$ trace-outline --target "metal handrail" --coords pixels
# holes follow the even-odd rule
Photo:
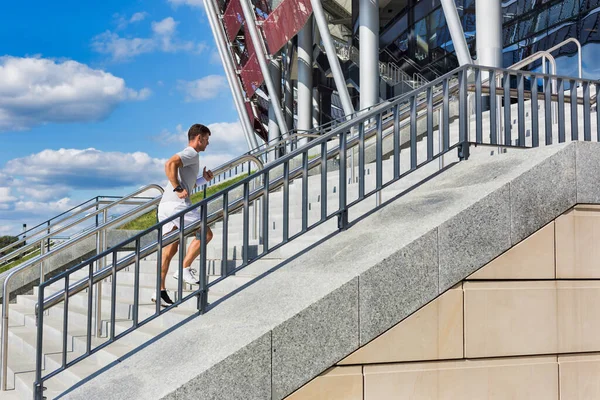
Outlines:
[[[529,56],[522,60],[510,66],[508,69],[515,70],[519,70],[532,63],[540,59],[548,59],[551,65],[551,70],[550,74],[555,76],[557,72],[556,67],[556,62],[555,58],[551,55],[549,51],[539,51]]]
[[[44,242],[50,239],[54,235],[65,231],[92,217],[99,215],[104,211],[106,211],[117,205],[128,205],[117,201],[105,202],[107,201],[98,201],[97,203],[89,205],[79,210],[75,213],[54,223],[55,224],[49,226],[45,236],[32,240],[32,237],[27,237],[13,243],[13,246],[17,245],[26,241],[33,241],[30,243],[17,249],[10,253],[0,257],[0,265],[11,260],[21,254],[36,247],[45,245]],[[94,212],[88,213],[82,217],[66,225],[61,225],[68,220],[80,215],[92,208],[102,204],[106,204],[106,207],[98,209]],[[52,231],[48,230],[52,227],[57,225],[60,227]],[[40,234],[45,231],[38,231],[35,235]]]
[[[25,236],[29,234],[34,236],[39,234],[43,231],[48,231],[52,226],[60,224],[69,219],[87,210],[96,206],[100,203],[99,198],[108,198],[108,196],[96,196],[72,208],[57,215],[52,218],[18,234],[17,237],[24,235],[22,238],[0,249],[0,254],[24,242],[32,239],[32,236]],[[73,211],[76,210],[74,214],[68,216],[60,220],[53,222],[51,222]],[[77,209],[92,201],[96,202],[78,210]],[[43,229],[33,233],[31,232],[43,226]],[[0,257],[0,263],[2,263],[2,259]]]
[[[112,198],[116,199],[120,197],[117,196],[97,196],[92,198],[73,207],[53,217],[48,220],[17,234],[16,237],[29,233],[34,230],[41,227],[46,225],[55,219],[56,219],[92,201],[98,202],[100,198]],[[4,251],[7,248],[2,248],[4,249],[0,249],[0,252]]]
[[[546,101],[550,101],[549,82],[554,79],[561,83],[565,80],[581,82],[584,88],[584,139],[591,140],[590,111],[590,87],[597,82],[528,72],[465,65],[384,107],[374,109],[340,125],[330,132],[283,156],[260,171],[168,218],[112,248],[52,278],[40,285],[38,293],[38,321],[35,396],[41,399],[43,382],[189,299],[197,296],[199,313],[207,311],[207,294],[211,286],[244,268],[252,262],[248,253],[249,226],[248,213],[251,201],[262,199],[263,226],[268,226],[268,194],[278,187],[283,187],[283,241],[276,245],[269,246],[268,229],[263,231],[263,251],[254,258],[261,258],[328,220],[337,217],[340,230],[348,228],[348,209],[428,163],[458,148],[460,161],[468,158],[471,143],[488,145],[483,139],[481,123],[483,109],[481,105],[482,91],[481,70],[503,76],[505,104],[503,118],[510,120],[511,112],[509,77],[516,74],[518,80],[517,101],[519,117],[518,133],[520,148],[525,147],[525,101],[524,78],[541,79],[545,82]],[[91,304],[93,285],[135,263],[135,276],[140,274],[140,258],[157,252],[157,273],[159,273],[162,248],[177,241],[184,243],[185,236],[199,229],[202,235],[206,234],[208,225],[223,218],[223,237],[222,278],[207,283],[206,239],[201,241],[200,262],[200,284],[198,289],[183,298],[182,281],[179,281],[177,302],[162,310],[158,301],[154,316],[139,321],[138,313],[139,303],[138,296],[134,294],[133,325],[117,335],[114,328],[115,310],[111,311],[111,329],[108,341],[91,349],[91,327],[87,331],[87,353],[69,362],[66,361],[66,346],[63,346],[63,366],[42,377],[43,311],[65,300],[65,315],[68,315],[68,298],[89,287],[88,304]],[[394,163],[393,178],[384,183],[382,161],[383,121],[385,115],[391,112],[393,121],[394,160],[399,160],[401,141],[399,120],[406,104],[410,114],[410,147],[411,163],[410,170],[401,174],[398,161]],[[231,271],[226,270],[228,248],[227,244],[228,214],[239,209],[244,209],[242,265]],[[317,165],[321,167],[321,220],[308,224],[308,170]],[[299,233],[289,236],[289,191],[291,179],[302,176],[302,227]],[[417,99],[425,92],[427,112],[427,159],[419,163],[417,159]],[[359,151],[359,198],[348,203],[346,190],[348,149],[357,146]],[[331,213],[327,206],[327,159],[339,156],[339,208]],[[365,140],[376,136],[376,188],[367,193],[365,189]],[[443,85],[442,108],[444,112],[439,150],[433,149],[433,118],[429,111],[434,105],[434,88]],[[449,105],[451,100],[450,83],[457,77],[459,139],[452,145],[449,134]],[[469,139],[468,73],[471,69],[476,71],[475,91],[477,124],[475,141]],[[90,276],[68,286],[70,274],[90,266]],[[177,219],[183,229],[160,236],[163,225]],[[65,288],[45,298],[44,293],[46,288],[65,278]],[[201,220],[185,226],[184,215],[193,210],[200,210]],[[113,264],[94,272],[91,265],[113,254]],[[135,253],[118,260],[116,253],[130,244],[135,244]],[[539,130],[536,118],[532,130],[532,146],[539,146]],[[141,247],[142,237],[157,232],[157,242]],[[208,215],[208,205],[215,201],[222,201],[223,209]],[[243,189],[243,196],[233,202],[229,202],[229,192]],[[321,157],[308,160],[309,150],[321,147]],[[559,120],[559,141],[564,141],[564,115]],[[290,163],[297,157],[302,157],[302,166],[290,171]],[[572,137],[576,141],[578,118],[572,118]],[[283,167],[283,174],[271,181],[271,171]],[[327,145],[331,139],[339,139],[339,145],[328,151]],[[507,129],[504,146],[511,147],[511,130]],[[370,133],[365,132],[365,126],[374,120],[376,128]],[[179,274],[183,267],[184,245],[179,255]],[[559,93],[557,99],[564,112],[565,98]],[[262,186],[250,192],[251,183],[261,181]],[[531,99],[537,104],[538,97],[532,94],[538,89],[536,84],[532,89]],[[495,109],[496,95],[490,95],[491,110]],[[112,282],[113,304],[116,291],[116,278]],[[577,92],[571,92],[571,103],[577,102]],[[490,144],[497,145],[495,135],[490,135]],[[546,134],[552,133],[552,126],[546,125]],[[489,90],[494,93],[497,89],[494,84]],[[545,107],[546,119],[549,115],[549,107]],[[88,314],[88,326],[91,326],[91,314]],[[354,131],[358,131],[358,136],[349,136]],[[571,113],[577,113],[577,107],[572,108]],[[496,129],[490,121],[491,132]]]
[[[41,264],[40,281],[42,284],[44,279],[43,266],[43,261],[65,249],[69,248],[83,240],[102,232],[118,223],[138,214],[141,211],[158,203],[160,196],[114,219],[99,226],[94,229],[84,233],[71,240],[61,244],[46,253],[41,254],[35,258],[27,261],[11,269],[3,282],[2,333],[1,337],[2,343],[2,380],[1,382],[2,390],[6,390],[8,349],[8,331],[10,300],[9,285],[13,277],[30,267],[39,263]],[[155,184],[147,185],[131,194],[111,203],[114,206],[122,204],[129,200],[146,191],[154,189],[162,193],[164,192],[161,186]],[[108,211],[108,207],[104,207],[89,216],[94,216]],[[54,232],[57,233],[63,230]]]
[[[551,53],[556,50],[570,43],[575,43],[578,49],[577,54],[578,52],[578,69],[579,73],[578,77],[582,80],[582,47],[580,41],[575,38],[569,38],[545,51]]]

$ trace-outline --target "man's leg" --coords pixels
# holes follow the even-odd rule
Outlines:
[[[162,253],[161,276],[161,290],[166,290],[165,284],[165,280],[169,269],[170,263],[177,251],[179,246],[179,242],[177,241],[165,247],[164,248]],[[167,235],[173,231],[177,230],[177,227],[173,227],[172,231],[164,235]]]
[[[186,268],[190,267],[193,261],[200,255],[201,241],[195,237],[190,244],[187,249],[183,264],[183,267]],[[207,245],[213,238],[213,234],[210,228],[211,227],[207,227],[206,241]]]

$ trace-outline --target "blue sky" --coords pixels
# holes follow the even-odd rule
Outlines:
[[[200,0],[172,0],[83,2],[75,1],[44,2],[36,0],[29,2],[7,2],[0,16],[0,235],[17,233],[22,223],[40,222],[67,208],[96,195],[125,194],[146,183],[164,183],[163,161],[185,145],[185,135],[190,124],[199,122],[210,126],[213,133],[208,151],[203,157],[204,163],[211,168],[247,150],[212,34]]]

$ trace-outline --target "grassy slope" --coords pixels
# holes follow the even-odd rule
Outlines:
[[[10,269],[22,263],[31,259],[32,258],[39,256],[40,252],[41,251],[37,250],[19,259],[7,264],[0,267],[0,273],[1,273]]]
[[[147,213],[146,213],[122,226],[117,229],[130,230],[144,230],[157,223],[156,209]],[[230,186],[247,177],[248,176],[244,174],[222,183],[212,186],[207,189],[207,198],[229,186]],[[191,195],[191,200],[194,204],[204,199],[204,192],[199,192]]]

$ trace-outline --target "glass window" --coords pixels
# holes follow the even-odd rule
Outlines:
[[[585,12],[585,11],[593,9],[599,6],[600,6],[600,0],[581,0],[580,11],[581,12]]]
[[[422,19],[415,24],[415,60],[422,61],[427,59],[429,55],[429,48],[427,34],[427,23],[425,19]]]
[[[548,26],[548,8],[544,8],[537,13],[534,18],[534,24],[533,28],[535,32],[539,32],[547,28]]]

